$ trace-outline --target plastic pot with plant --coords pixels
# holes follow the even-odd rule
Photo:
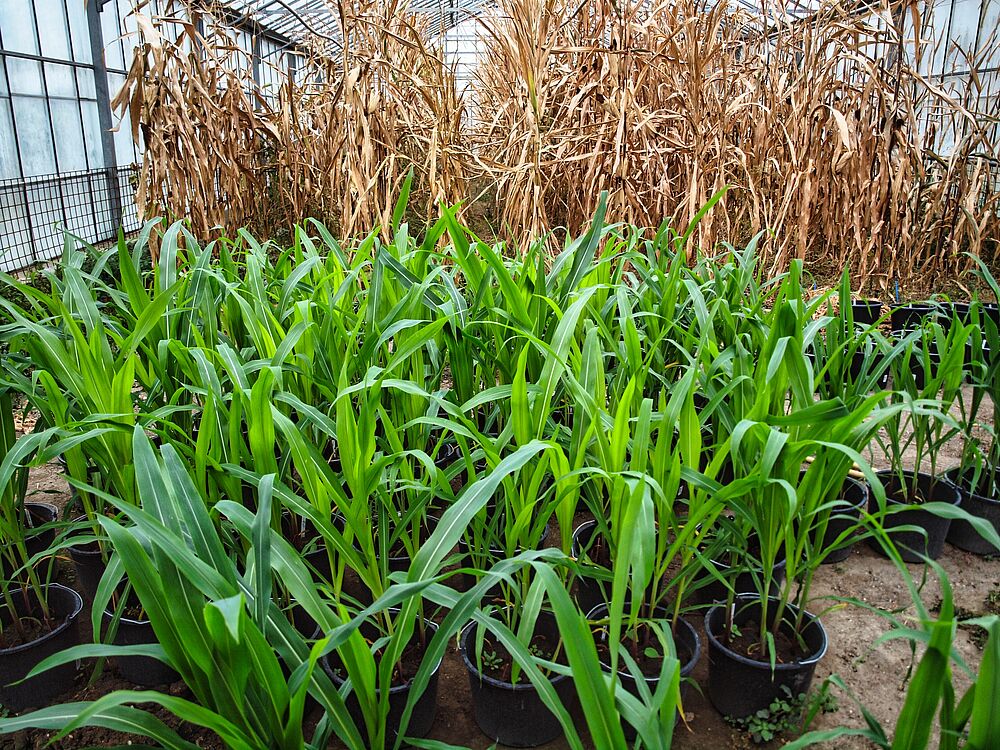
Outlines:
[[[823,533],[817,533],[816,523],[827,521],[852,464],[858,460],[867,477],[872,474],[859,455],[886,416],[875,408],[884,397],[879,393],[849,405],[839,398],[816,400],[803,334],[806,309],[800,302],[796,263],[778,294],[769,317],[768,336],[753,368],[751,397],[727,443],[737,480],[716,492],[715,501],[726,507],[736,525],[757,539],[756,567],[750,569],[753,593],[730,592],[725,604],[711,608],[705,617],[710,669],[708,695],[721,713],[738,718],[767,707],[786,685],[795,695],[807,689],[816,665],[827,649],[826,633],[818,618],[807,611],[813,577],[825,555]],[[775,586],[781,567],[785,574],[783,584]]]
[[[995,426],[980,417],[986,399],[992,407],[1000,401],[1000,331],[995,317],[988,314],[980,301],[974,300],[969,306],[966,319],[972,324],[970,339],[971,360],[967,365],[972,396],[960,398],[960,421],[963,449],[960,465],[946,471],[946,477],[958,487],[961,498],[960,507],[969,514],[990,523],[995,530],[1000,531],[1000,443]],[[980,535],[972,525],[961,519],[954,519],[949,530],[948,541],[964,550],[979,554],[997,554],[998,550]],[[980,277],[984,278],[995,293],[1000,287],[986,266],[980,261]]]
[[[41,435],[35,433],[16,439],[10,393],[5,391],[0,394],[0,534],[4,541],[0,548],[0,567],[6,572],[0,582],[0,704],[14,710],[46,705],[51,699],[71,686],[75,672],[74,665],[66,665],[55,672],[26,679],[36,665],[52,654],[79,642],[77,620],[83,608],[83,601],[76,592],[50,580],[51,566],[39,565],[41,558],[48,554],[47,549],[33,552],[30,548],[34,538],[26,524],[25,496],[29,463],[39,448]]]
[[[925,556],[934,559],[941,554],[952,518],[956,515],[960,498],[957,488],[939,471],[938,460],[944,444],[961,430],[959,423],[949,412],[960,401],[964,370],[965,347],[973,326],[953,325],[946,329],[935,322],[907,335],[901,342],[907,349],[892,362],[893,389],[890,402],[894,408],[877,439],[885,452],[889,466],[878,475],[885,488],[885,515],[881,522],[906,562],[922,562]],[[871,503],[872,513],[882,513],[883,507],[874,496]]]

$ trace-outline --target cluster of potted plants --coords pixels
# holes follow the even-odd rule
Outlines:
[[[889,555],[922,561],[940,551],[933,524],[960,518],[980,545],[1000,545],[995,526],[971,513],[933,461],[945,439],[964,434],[969,458],[959,474],[967,493],[990,489],[992,445],[972,425],[995,376],[990,346],[967,358],[967,341],[998,336],[975,302],[963,317],[928,322],[897,337],[881,333],[878,314],[853,313],[849,285],[811,300],[803,292],[800,264],[774,283],[760,284],[752,249],[688,262],[690,229],[648,236],[603,224],[603,212],[549,264],[541,242],[519,256],[479,240],[447,211],[422,239],[410,237],[397,208],[393,234],[342,246],[320,223],[298,230],[286,249],[242,235],[201,245],[178,223],[158,236],[158,259],[144,272],[153,223],[130,245],[68,252],[45,293],[18,283],[29,305],[4,304],[1,457],[4,597],[0,703],[27,714],[0,719],[0,733],[35,726],[67,733],[85,724],[132,727],[168,748],[191,745],[135,702],[151,703],[216,733],[228,747],[386,747],[425,737],[434,727],[439,673],[448,642],[457,637],[469,679],[470,710],[486,736],[503,744],[531,747],[561,735],[578,748],[586,731],[596,746],[668,748],[695,664],[708,654],[707,696],[727,716],[752,714],[787,689],[804,692],[828,644],[822,622],[810,609],[813,577],[865,535]],[[67,711],[51,706],[79,660],[108,658],[128,681],[148,687],[182,679],[188,693],[120,691]],[[27,468],[60,457],[73,497],[60,519],[26,502]],[[66,548],[91,611],[95,643],[74,641],[83,600],[56,581]],[[906,439],[931,460],[931,483],[903,471]],[[862,455],[882,429],[890,475],[878,476]],[[14,394],[40,417],[33,433],[14,434]],[[949,413],[968,379],[975,398],[959,418]],[[50,643],[22,658],[27,643]]]

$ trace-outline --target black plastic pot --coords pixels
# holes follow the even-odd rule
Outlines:
[[[78,618],[83,608],[83,600],[77,592],[59,584],[50,584],[44,588],[44,596],[52,617],[59,624],[52,630],[34,641],[7,649],[0,649],[0,705],[9,710],[20,711],[29,708],[46,706],[57,696],[72,688],[77,665],[71,663],[62,665],[15,685],[10,684],[22,679],[38,664],[46,658],[80,643]],[[38,606],[37,600],[26,601],[19,591],[14,597],[19,616],[36,615]],[[4,608],[0,613],[0,622],[5,633],[11,625],[9,612]]]
[[[885,515],[883,526],[904,561],[910,563],[923,563],[923,555],[935,560],[940,556],[951,524],[950,519],[941,517],[922,508],[920,504],[904,503],[903,490],[894,471],[881,471],[876,474],[885,488],[888,507],[905,506],[905,510]],[[921,472],[917,474],[917,487],[924,502],[940,502],[958,506],[961,498],[958,488],[944,477],[937,478]],[[901,526],[914,526],[922,528],[926,534],[907,530],[892,531]],[[908,471],[903,473],[906,486],[910,486],[915,473]],[[869,501],[870,512],[874,513],[878,511],[877,503],[873,495]],[[884,554],[880,545],[873,538],[871,545],[877,551]]]
[[[159,660],[150,657],[130,656],[128,657],[115,657],[114,661],[117,671],[122,678],[138,686],[151,687],[170,684],[179,680],[180,676],[176,671]],[[130,619],[123,616],[119,619],[113,640],[113,645],[124,646],[154,644],[158,643],[152,624],[147,620]],[[110,628],[114,617],[113,611],[105,610],[103,615],[104,626],[106,631]]]
[[[731,565],[720,561],[712,561],[720,575],[732,582],[733,588],[736,594],[754,592],[756,589],[753,572],[743,566],[735,574],[731,573]],[[707,583],[701,586],[692,592],[694,601],[699,604],[711,604],[726,601],[730,590],[714,577],[710,577]],[[780,559],[776,562],[769,588],[769,593],[773,595],[779,591],[785,579],[786,562],[783,550]],[[752,549],[757,537],[753,535],[748,540],[748,544]],[[759,578],[761,574],[759,568],[756,572]]]
[[[968,489],[968,482],[963,480],[960,466],[945,472],[945,477],[957,487],[960,495],[960,507],[971,515],[986,520],[1000,533],[1000,499],[983,495]],[[947,535],[947,541],[963,550],[980,555],[1000,555],[1000,551],[981,536],[969,522],[959,519],[953,519]]]
[[[96,593],[100,581],[107,567],[107,561],[99,546],[95,541],[84,545],[77,545],[69,547],[69,554],[74,566],[78,583],[88,601],[92,601]]]
[[[424,691],[415,703],[405,735],[413,737],[424,737],[430,732],[436,716],[439,675],[441,666],[441,660],[435,667]],[[389,688],[389,711],[386,736],[389,741],[394,741],[398,735],[403,712],[412,690],[412,684],[408,683]],[[364,718],[357,698],[353,691],[346,700],[348,710],[362,737],[367,737]],[[330,663],[329,657],[322,657],[319,664],[329,676],[339,690],[346,681],[346,677]],[[438,626],[430,620],[424,620],[428,642],[437,630]],[[363,635],[367,627],[369,631],[366,638],[375,635],[370,625],[362,625]],[[376,697],[380,694],[376,688]]]
[[[610,581],[603,580],[586,571],[591,570],[607,570],[593,564],[582,563],[583,570],[577,575],[574,596],[582,612],[590,612],[609,601],[605,592],[605,585],[610,586]],[[597,522],[593,520],[582,523],[573,533],[571,549],[571,556],[580,561],[590,547],[594,533],[597,528]]]
[[[826,653],[828,645],[827,634],[819,619],[807,612],[803,613],[805,623],[801,633],[808,655],[800,660],[775,664],[773,670],[765,651],[761,661],[749,658],[730,649],[722,640],[725,628],[726,607],[718,604],[706,613],[704,624],[708,644],[709,674],[707,694],[712,703],[720,713],[727,717],[742,718],[768,707],[773,700],[784,695],[783,686],[787,686],[795,696],[807,691],[812,681],[816,665]],[[737,596],[733,623],[739,628],[751,620],[760,620],[762,605],[756,595]],[[793,625],[799,610],[789,604],[781,627],[794,638]],[[778,600],[771,598],[769,608],[770,615]]]
[[[851,307],[853,319],[856,325],[870,326],[878,320],[882,313],[883,304],[880,300],[860,299],[851,301]]]
[[[47,503],[41,503],[25,502],[24,509],[27,520],[24,530],[25,534],[25,545],[29,558],[33,558],[51,548],[55,539],[55,528],[48,528],[37,532],[37,528],[53,523],[57,519],[58,511],[55,506]],[[27,577],[24,571],[16,575],[5,558],[0,560],[0,579],[6,580],[25,581]],[[43,570],[46,563],[43,559],[33,567],[44,578]]]
[[[925,317],[932,315],[938,309],[934,305],[927,303],[910,303],[893,308],[890,314],[891,327],[893,332],[913,330],[921,326]]]
[[[856,526],[862,512],[868,506],[868,486],[848,477],[839,498],[843,504],[832,509],[823,540],[823,547],[827,548],[836,542],[837,538],[848,529]],[[838,563],[846,560],[851,554],[853,542],[840,549],[831,552],[823,559],[822,564]]]
[[[471,552],[468,542],[464,536],[458,542],[460,557],[463,567],[472,567]],[[478,583],[479,576],[466,572],[463,576],[463,584],[466,591]],[[550,524],[546,523],[536,549],[543,549],[551,531]],[[497,561],[506,559],[506,553],[503,549],[490,548],[489,553],[490,557]],[[486,594],[486,598],[496,595],[499,590],[499,584],[490,589]],[[515,556],[523,551],[520,547],[515,550]]]
[[[476,721],[483,733],[500,744],[515,747],[534,747],[551,741],[562,735],[563,730],[556,716],[545,706],[533,684],[527,680],[517,684],[507,683],[482,674],[475,663],[475,638],[479,625],[470,621],[461,634],[460,646],[463,660],[468,671]],[[552,675],[550,681],[562,703],[569,711],[576,699],[576,690],[572,680],[566,675]],[[558,639],[559,635],[554,616],[543,611],[536,622],[536,633],[543,632],[552,639]]]
[[[691,690],[690,682],[686,678],[690,677],[698,663],[701,653],[701,641],[694,627],[684,619],[678,619],[673,634],[674,643],[678,658],[681,659],[680,675],[681,681],[680,688],[682,705],[687,700]],[[632,695],[639,696],[638,684],[631,672],[626,669],[618,669],[619,681],[623,688]],[[588,620],[599,620],[607,617],[609,609],[608,604],[601,604],[588,613]],[[655,612],[656,617],[661,619],[663,628],[669,628],[670,612],[663,608],[657,608]],[[627,741],[631,742],[637,734],[632,726],[622,721]],[[645,682],[651,692],[655,693],[659,681],[659,677],[646,677]],[[610,672],[610,665],[602,661],[601,666],[606,673]],[[607,640],[607,630],[602,630],[600,638]]]

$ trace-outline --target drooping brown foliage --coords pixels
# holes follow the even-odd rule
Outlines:
[[[324,74],[307,85],[285,77],[276,103],[266,100],[247,77],[225,67],[223,40],[198,38],[189,25],[180,43],[162,41],[151,23],[144,24],[143,45],[120,101],[132,101],[133,124],[147,137],[143,197],[145,212],[191,215],[198,231],[248,224],[272,232],[310,215],[334,221],[345,236],[387,222],[402,178],[413,167],[423,215],[432,219],[436,202],[466,199],[473,180],[491,195],[487,216],[504,234],[523,240],[561,225],[576,233],[591,217],[602,189],[609,191],[609,218],[649,226],[686,223],[713,194],[727,186],[727,194],[699,226],[698,244],[743,243],[762,231],[761,251],[774,272],[800,257],[817,269],[851,267],[862,282],[886,287],[892,279],[955,273],[968,265],[964,252],[992,255],[1000,234],[1000,184],[989,166],[999,147],[987,137],[998,111],[975,111],[984,80],[973,74],[961,100],[918,72],[932,51],[924,0],[850,13],[830,2],[807,20],[793,21],[775,8],[749,14],[733,1],[502,0],[482,16],[482,52],[472,92],[456,93],[455,77],[422,20],[380,0],[330,5],[340,24],[341,51],[310,63]],[[981,41],[972,70],[996,54],[996,37]]]
[[[988,156],[996,156],[997,144],[984,139],[994,112],[974,115],[916,72],[918,58],[931,53],[913,26],[910,9],[898,5],[865,15],[849,14],[831,3],[810,19],[796,23],[739,10],[733,4],[678,0],[660,3],[550,0],[502,0],[480,71],[480,103],[485,114],[476,136],[485,162],[493,168],[499,187],[498,208],[503,225],[529,234],[551,223],[578,229],[594,211],[600,190],[610,191],[609,216],[650,227],[670,216],[685,224],[716,191],[731,187],[699,229],[702,248],[721,240],[744,242],[759,231],[770,232],[762,246],[774,272],[784,268],[792,257],[841,268],[849,264],[862,279],[887,280],[917,274],[953,272],[966,263],[962,251],[980,252],[998,237],[998,183],[989,184]],[[944,128],[958,137],[948,157],[933,156]],[[937,128],[923,121],[928,112],[941,113]]]
[[[345,237],[388,223],[403,180],[412,168],[427,217],[438,202],[455,203],[467,192],[461,159],[450,156],[458,143],[463,101],[439,49],[427,45],[426,17],[403,12],[397,4],[363,0],[338,7],[339,39],[348,40],[337,53],[322,54],[305,47],[295,76],[285,66],[269,71],[279,85],[266,87],[253,77],[253,67],[224,24],[215,22],[203,6],[183,5],[184,12],[154,19],[138,16],[141,42],[116,106],[128,109],[135,138],[141,135],[145,149],[137,201],[145,216],[189,217],[196,235],[209,236],[215,229],[248,226],[267,236],[311,216],[332,223]]]

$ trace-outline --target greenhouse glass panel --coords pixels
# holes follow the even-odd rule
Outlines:
[[[96,102],[90,101],[81,101],[80,106],[87,157],[89,164],[93,167],[104,166],[104,160],[98,106]]]
[[[73,59],[78,62],[88,64],[92,63],[91,44],[85,3],[78,0],[66,0],[66,4],[69,15],[69,26],[72,45]]]
[[[12,101],[16,130],[19,139],[24,177],[52,174],[57,171],[46,103],[44,99],[14,95]]]
[[[59,167],[61,171],[71,171],[84,170],[88,168],[85,146],[81,127],[79,103],[71,100],[51,100],[50,105]]]
[[[82,99],[96,99],[95,76],[93,69],[85,68],[76,68],[76,74],[77,84],[79,95]]]
[[[37,55],[39,50],[33,15],[31,11],[31,2],[25,3],[25,0],[0,0],[0,34],[2,34],[2,46],[4,50],[21,53]]]
[[[979,42],[980,30],[979,20],[982,7],[982,0],[957,0],[953,6],[950,30],[951,44],[969,52],[974,51]],[[966,69],[969,65],[960,55],[957,62],[958,69]]]
[[[63,97],[73,99],[77,97],[74,78],[74,72],[72,66],[55,63],[45,63],[45,82],[49,97]]]
[[[5,98],[0,98],[0,179],[9,179],[21,177],[18,162],[17,145],[15,140],[10,101]]]
[[[100,12],[102,32],[105,49],[105,56],[106,64],[109,69],[125,70],[125,63],[122,50],[121,38],[121,29],[119,23],[120,15],[118,5],[118,0],[111,0],[102,7]],[[126,12],[128,7],[125,2]]]
[[[6,61],[11,93],[28,95],[43,96],[44,92],[41,63],[36,61],[12,57],[7,57]]]
[[[71,60],[72,56],[70,51],[69,28],[62,0],[44,0],[35,3],[35,12],[40,32],[41,56],[61,60]]]

